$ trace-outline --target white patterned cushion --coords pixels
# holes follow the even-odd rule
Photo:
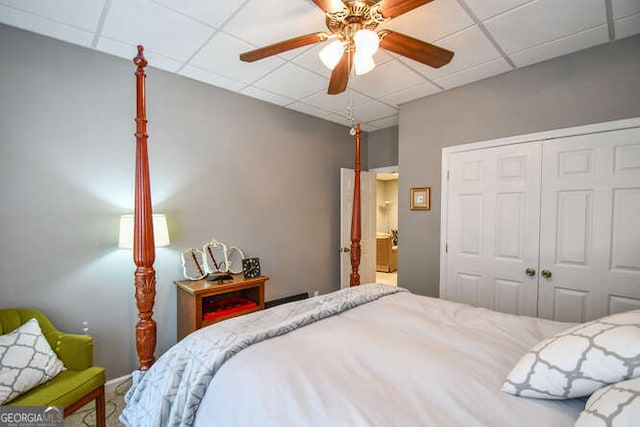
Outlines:
[[[640,378],[636,378],[602,388],[593,393],[587,402],[584,410],[580,415],[574,426],[575,427],[625,427],[640,426]]]
[[[521,358],[505,380],[501,390],[511,394],[529,397],[555,399],[562,399],[586,396],[603,386],[640,376],[640,309],[609,316],[571,328],[541,342]]]
[[[63,370],[64,366],[53,351],[42,333],[37,321],[34,317],[15,330],[5,335],[0,335],[0,405],[8,402],[25,392],[53,378]]]

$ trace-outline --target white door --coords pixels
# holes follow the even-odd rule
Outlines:
[[[560,139],[544,143],[543,153],[540,269],[550,272],[550,278],[540,277],[539,296],[539,316],[562,321],[585,322],[611,313],[640,308],[640,129],[636,128]]]
[[[540,142],[526,143],[455,153],[449,157],[448,220],[446,241],[448,245],[446,283],[442,290],[443,298],[514,314],[536,316],[537,308],[537,277],[540,195],[539,191],[541,151]]]
[[[376,193],[375,178],[375,173],[369,172],[361,172],[361,260],[359,269],[361,285],[375,282],[375,233],[376,229],[375,218],[375,197]],[[355,174],[354,170],[341,168],[341,246],[340,250],[341,262],[341,288],[348,288],[350,284],[351,264],[350,258],[351,236],[351,223]]]

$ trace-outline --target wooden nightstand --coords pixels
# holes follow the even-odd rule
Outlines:
[[[234,281],[221,284],[210,282],[205,279],[193,281],[187,280],[173,282],[177,287],[177,335],[179,341],[193,331],[220,321],[264,309],[264,289],[265,283],[269,278],[265,276],[249,279],[244,279],[242,275],[233,275]],[[216,312],[212,311],[227,301],[235,301],[239,298],[253,302],[254,306],[227,313],[223,311]]]

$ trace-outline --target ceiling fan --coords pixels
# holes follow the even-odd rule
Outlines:
[[[377,32],[373,31],[382,23],[434,0],[311,0],[326,13],[326,25],[330,32],[318,32],[300,36],[241,54],[240,59],[246,62],[251,62],[282,53],[286,51],[316,43],[334,40],[323,49],[319,55],[323,63],[332,70],[328,91],[329,94],[338,94],[346,90],[350,72],[354,63],[356,74],[364,74],[375,67],[372,56],[379,47],[435,68],[448,64],[455,53],[429,43],[386,29]]]

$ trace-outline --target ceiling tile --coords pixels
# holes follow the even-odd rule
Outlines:
[[[79,29],[36,15],[0,5],[0,23],[20,28],[60,40],[83,46],[89,46],[93,39],[93,33]]]
[[[91,1],[83,0],[58,0],[54,1],[32,0],[0,0],[1,4],[32,13],[60,23],[67,24],[77,28],[95,32],[104,4],[104,0],[95,0]]]
[[[328,84],[327,80],[313,73],[294,64],[288,63],[255,83],[257,87],[298,100],[315,93],[326,88]]]
[[[179,74],[214,86],[234,91],[237,91],[245,86],[245,84],[218,74],[189,65],[187,65],[181,70]]]
[[[307,114],[312,116],[321,118],[325,117],[330,114],[330,112],[302,102],[296,102],[291,104],[287,105],[287,108],[290,109]]]
[[[609,38],[607,25],[603,25],[598,27],[587,30],[547,43],[510,55],[511,59],[517,66],[522,67],[573,52],[591,47],[600,44],[608,42]]]
[[[353,106],[357,106],[371,101],[371,99],[359,93],[349,89],[346,91],[336,95],[330,95],[326,93],[326,88],[304,99],[304,102],[310,105],[321,108],[325,110],[339,114],[345,114],[350,103]]]
[[[457,73],[436,80],[435,82],[446,89],[449,89],[460,86],[506,72],[511,71],[512,68],[503,57],[495,60],[469,68]]]
[[[450,50],[454,52],[454,57],[450,63],[439,68],[433,68],[407,58],[401,57],[400,60],[426,77],[433,80],[458,72],[473,66],[491,61],[500,57],[501,55],[480,29],[475,26],[438,41],[436,45]]]
[[[637,14],[615,21],[615,30],[616,38],[619,39],[631,36],[640,33],[640,14]]]
[[[373,121],[367,124],[372,125],[380,129],[386,128],[394,126],[398,126],[399,122],[399,115],[396,115]]]
[[[159,5],[146,0],[113,0],[110,10],[103,27],[103,35],[132,45],[142,44],[149,49],[169,57],[181,60],[186,60],[213,34],[213,30],[209,27]]]
[[[493,0],[489,1],[485,0],[467,0],[465,1],[479,20],[484,20],[524,4],[533,1],[531,0]]]
[[[329,80],[332,71],[325,67],[318,56],[319,52],[328,44],[324,42],[314,45],[293,59],[292,62],[303,67],[308,70],[320,75]]]
[[[366,124],[361,124],[361,130],[367,132],[372,132],[380,129],[380,128],[369,123],[364,123]]]
[[[612,0],[612,4],[613,14],[614,19],[618,19],[639,13],[640,13],[640,1],[636,0]]]
[[[193,58],[189,63],[196,66],[245,83],[251,83],[283,65],[286,62],[276,57],[271,57],[258,61],[249,63],[241,61],[238,57],[241,53],[252,49],[252,47],[246,43],[224,33],[218,32]]]
[[[244,0],[205,1],[199,0],[154,0],[155,2],[165,6],[211,26],[218,28],[246,1]]]
[[[376,67],[370,72],[364,75],[351,77],[350,86],[368,96],[375,97],[379,97],[405,89],[425,81],[420,75],[409,69],[398,61],[395,60]]]
[[[249,1],[250,2],[234,16],[229,21],[223,28],[225,32],[253,45],[254,48],[261,47],[299,36],[320,31],[327,31],[325,23],[325,14],[309,0],[290,0],[286,1],[276,0]],[[287,58],[294,57],[301,53],[302,47],[281,55]]]
[[[437,0],[422,6],[407,13],[384,24],[379,28],[387,28],[410,36],[421,40],[430,42],[441,38],[473,25],[474,23],[467,13],[459,4],[456,0]]]
[[[289,104],[295,101],[294,100],[259,88],[252,86],[244,88],[240,92],[240,93],[247,96],[265,101],[270,103],[282,106]]]
[[[441,91],[441,89],[429,82],[425,82],[416,86],[382,97],[381,100],[389,105],[398,106],[404,103],[436,93]]]
[[[484,24],[498,43],[507,54],[519,51],[606,23],[605,1],[601,0],[581,0],[577,12],[575,2],[569,1],[545,0],[537,0],[488,20]]]
[[[357,121],[365,122],[369,122],[398,114],[398,110],[389,106],[377,101],[373,101],[353,108],[353,114]]]
[[[351,121],[347,120],[346,116],[334,114],[331,114],[325,117],[324,118],[324,119],[344,126],[351,127]]]
[[[99,39],[95,48],[100,51],[114,55],[123,58],[131,60],[137,55],[137,50],[136,46],[126,44],[103,36]],[[172,72],[174,72],[184,63],[154,52],[145,48],[144,53],[145,57],[148,61],[149,66]]]

